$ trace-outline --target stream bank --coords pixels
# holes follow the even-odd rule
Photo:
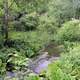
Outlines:
[[[10,80],[10,79],[15,77],[18,78],[20,79],[18,80],[22,80],[24,77],[25,76],[28,74],[33,73],[37,75],[38,75],[43,71],[47,70],[48,65],[53,62],[59,59],[59,56],[52,56],[48,55],[48,52],[43,52],[44,54],[42,56],[42,54],[38,56],[37,56],[36,60],[35,58],[31,60],[28,66],[28,70],[15,72],[7,72],[7,76],[6,74],[7,78],[4,80]],[[26,67],[26,69],[27,69],[27,68]]]
[[[6,75],[8,78],[8,79],[6,79],[4,80],[9,80],[9,79],[10,78],[17,77],[21,78],[28,74],[33,73],[37,75],[38,75],[43,71],[47,70],[48,65],[55,61],[59,59],[60,55],[59,52],[59,48],[62,49],[59,47],[53,45],[55,44],[52,44],[48,45],[46,49],[41,52],[39,52],[41,53],[33,58],[31,58],[27,68],[26,69],[22,71],[12,72],[7,72],[7,75]],[[49,54],[49,50],[50,52],[52,54]],[[20,79],[19,78],[19,80],[20,80]]]

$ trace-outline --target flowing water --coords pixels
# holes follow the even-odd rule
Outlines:
[[[37,66],[36,65],[34,69],[33,67],[33,71],[38,74],[42,72],[43,70],[47,70],[48,65],[59,58],[60,57],[53,57],[48,60],[46,58],[40,61],[39,62]]]
[[[38,75],[38,73],[39,75],[42,71],[47,70],[48,65],[53,62],[59,59],[60,55],[57,53],[59,53],[59,49],[53,45],[50,44],[50,46],[47,46],[49,47],[45,50],[38,56],[33,59],[32,58],[28,66],[28,69],[34,73]],[[25,72],[18,73],[18,72],[13,73],[15,72],[7,72],[7,76],[11,77],[15,77],[17,74],[17,76],[20,75],[18,76],[23,75],[21,74]],[[48,52],[52,54],[53,55],[49,55]],[[26,72],[25,74],[27,74]]]
[[[35,60],[33,61],[32,59],[32,61],[29,65],[29,69],[31,70],[36,74],[40,74],[42,71],[47,70],[48,65],[53,62],[59,59],[59,57],[55,57],[57,56],[53,57],[55,56],[49,57],[46,53],[40,56]],[[14,72],[16,73],[12,72],[7,72],[7,76],[11,78],[11,77],[15,77],[17,75],[21,75],[22,73],[21,71],[21,74]]]

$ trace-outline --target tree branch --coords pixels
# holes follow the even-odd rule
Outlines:
[[[13,1],[9,7],[7,8],[10,9],[11,8],[15,1],[16,0],[13,0]]]

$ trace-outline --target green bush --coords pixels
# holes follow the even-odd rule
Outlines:
[[[17,50],[13,48],[9,48],[3,47],[5,48],[0,49],[0,59],[3,60],[1,61],[5,63],[8,59],[8,55],[17,51]]]
[[[27,79],[25,80],[40,80],[39,76],[36,75],[32,73],[30,74],[29,75],[29,76],[23,80]]]
[[[65,52],[69,52],[71,48],[72,50],[75,46],[76,47],[80,45],[80,42],[77,42],[76,40],[76,42],[64,41],[63,45],[64,51]]]
[[[19,21],[14,21],[13,25],[14,23],[14,26],[15,30],[20,31],[29,31],[36,30],[36,29],[38,25],[38,20],[39,22],[38,16],[36,12],[35,12],[28,14],[22,16],[24,17],[21,17]]]
[[[46,74],[47,79],[50,80],[75,80],[73,77],[68,74],[67,74],[64,72],[62,70],[59,66],[60,63],[56,62],[57,63],[50,64],[48,68],[48,70]]]
[[[21,70],[26,67],[27,67],[29,62],[28,63],[29,59],[25,57],[26,56],[19,53],[20,52],[15,51],[15,52],[8,55],[8,58],[7,63],[14,65],[12,67],[7,67],[7,71],[8,70],[11,68],[13,69],[11,70],[15,69],[13,70]],[[12,57],[9,57],[10,56]]]
[[[3,63],[1,59],[0,60],[0,77],[6,73],[6,69],[5,66],[6,68],[6,63]]]
[[[4,40],[1,34],[0,35],[0,50],[3,46]]]
[[[46,31],[51,34],[54,34],[56,32],[57,28],[54,24],[52,20],[49,18],[47,14],[43,15],[42,14],[39,18],[39,24],[37,28],[39,30],[45,32]]]
[[[18,74],[14,77],[6,77],[3,79],[8,80],[43,80],[41,79],[40,78],[37,74],[33,73],[28,73],[27,75],[27,73],[24,75]]]
[[[80,41],[80,21],[78,20],[75,20],[71,21],[64,23],[62,27],[57,31],[57,33],[54,38],[55,38],[55,40],[59,42],[70,41]]]
[[[0,71],[0,75],[2,75],[4,71],[5,72],[8,70],[12,71],[15,70],[20,70],[21,68],[21,70],[27,66],[29,61],[28,57],[27,59],[26,56],[22,53],[18,52],[16,49],[12,48],[5,48],[7,47],[3,48],[0,50],[0,66],[1,70]]]
[[[51,80],[80,80],[80,46],[76,46],[78,47],[74,47],[73,49],[70,49],[70,51],[65,53],[61,55],[60,59],[56,62],[49,65],[48,70],[46,76]]]
[[[40,31],[34,31],[30,32],[14,32],[11,34],[11,38],[14,42],[14,48],[15,48],[19,51],[20,51],[26,55],[26,56],[31,57],[35,55],[36,55],[37,52],[44,47],[44,45],[48,43],[52,38],[51,39],[51,34],[50,36],[47,32],[43,32],[43,33]]]
[[[75,80],[77,79],[78,80],[80,79],[80,46],[76,46],[78,47],[75,47],[68,52],[69,53],[62,54],[62,56],[60,60],[61,63],[61,67],[64,72],[68,74],[70,74],[70,75],[75,77]]]

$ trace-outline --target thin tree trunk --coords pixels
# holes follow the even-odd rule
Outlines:
[[[75,0],[73,0],[73,16],[74,20],[75,18],[76,10],[75,12],[76,9]]]
[[[3,2],[4,6],[4,30],[5,38],[7,41],[8,37],[8,0],[4,0],[4,4]]]

